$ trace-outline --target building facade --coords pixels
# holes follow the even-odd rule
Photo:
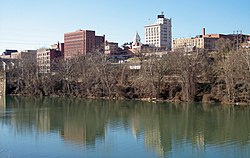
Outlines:
[[[100,52],[104,52],[105,47],[104,49],[105,45],[105,35],[101,36],[95,36],[95,46],[94,51]]]
[[[132,45],[132,49],[141,49],[142,45],[140,36],[139,35],[137,31],[136,33],[133,40]]]
[[[11,59],[16,59],[27,60],[31,60],[36,61],[37,57],[37,50],[21,50],[23,51],[12,53],[11,55]]]
[[[104,50],[105,36],[95,36],[95,31],[87,30],[80,30],[73,32],[64,34],[64,57],[65,59],[72,58],[76,57],[76,56],[81,54],[85,55],[92,52],[101,50],[101,48],[103,52]]]
[[[50,73],[54,71],[55,71],[56,59],[62,58],[63,57],[62,52],[56,49],[52,49],[42,48],[37,50],[37,64],[39,71],[39,73]]]
[[[172,46],[172,20],[170,19],[164,18],[166,17],[162,14],[163,15],[158,15],[157,20],[158,21],[154,24],[145,26],[145,43],[149,45],[154,47],[161,48],[168,50],[171,50]]]
[[[2,54],[0,57],[3,59],[11,59],[11,54],[13,53],[17,53],[18,51],[16,50],[12,50],[6,49]]]
[[[62,43],[58,42],[58,43],[51,45],[51,49],[55,49],[60,51],[64,59],[64,43]]]
[[[105,54],[108,55],[112,54],[117,52],[119,47],[118,48],[118,43],[114,42],[110,42],[106,41],[105,44]]]
[[[206,34],[205,28],[203,28],[202,31],[202,35],[198,35],[194,37],[188,38],[173,39],[173,51],[177,51],[181,50],[185,52],[191,52],[197,49],[204,49],[210,51],[217,51],[218,49],[217,43],[219,39],[227,39],[231,41],[232,45],[232,47],[236,47],[239,44],[245,41],[245,40],[248,36],[247,35],[239,34],[231,34],[227,35],[221,34]]]

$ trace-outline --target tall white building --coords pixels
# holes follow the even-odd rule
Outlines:
[[[162,15],[158,15],[157,20],[158,21],[154,24],[149,25],[145,26],[145,43],[149,45],[154,47],[161,48],[168,50],[171,50],[172,46],[172,22],[171,18],[169,19],[165,18],[163,14]]]

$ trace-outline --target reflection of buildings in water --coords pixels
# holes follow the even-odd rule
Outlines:
[[[95,145],[96,140],[104,140],[105,138],[105,127],[103,124],[93,123],[87,122],[89,121],[82,123],[84,122],[77,122],[79,121],[69,119],[68,121],[67,118],[64,122],[63,128],[60,132],[60,135],[65,141],[74,143],[79,144],[90,146]]]
[[[45,108],[45,109],[37,111],[36,118],[37,127],[39,131],[44,132],[48,132],[49,134],[50,130],[50,112],[48,108]]]
[[[66,141],[75,142],[81,144],[86,144],[86,127],[80,126],[79,125],[74,123],[67,120],[65,120],[64,125],[64,130],[62,130],[60,134],[61,134],[61,135],[64,139]]]
[[[6,109],[6,97],[4,96],[0,96],[0,109]]]
[[[50,133],[51,125],[50,110],[47,108],[43,109],[35,108],[26,108],[28,110],[21,110],[25,108],[20,108],[21,109],[16,109],[15,113],[11,113],[10,117],[10,121],[11,125],[13,125],[17,131],[18,132],[23,132],[32,131],[33,133],[33,128],[36,127],[35,130],[39,131],[39,133]],[[9,108],[9,103],[8,106]]]
[[[199,156],[200,157],[205,157],[205,136],[203,132],[201,134],[200,132],[196,135],[195,140],[195,141],[197,148],[197,153]]]
[[[151,110],[149,111],[144,111],[141,115],[135,114],[131,116],[131,125],[133,134],[136,140],[138,140],[141,135],[144,135],[144,142],[148,149],[153,151],[160,157],[164,157],[165,154],[164,147],[161,140],[161,134],[162,134],[160,130],[159,118],[154,113],[153,115]]]
[[[149,149],[151,149],[155,150],[158,156],[163,157],[164,157],[164,151],[161,141],[161,134],[159,128],[155,127],[151,128],[153,129],[146,129],[144,133],[144,137],[145,137],[144,139],[145,143]]]
[[[140,134],[140,125],[139,118],[134,118],[137,116],[132,116],[132,122],[131,123],[132,127],[132,131],[135,139],[138,140],[138,138]]]
[[[205,138],[204,133],[198,133],[198,135],[196,135],[196,142],[198,149],[200,149],[204,150],[205,146]]]

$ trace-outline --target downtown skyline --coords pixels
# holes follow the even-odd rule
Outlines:
[[[250,1],[246,0],[237,1],[229,0],[222,0],[219,2],[214,0],[201,2],[197,0],[189,2],[178,0],[173,2],[169,0],[165,1],[161,0],[149,1],[134,1],[130,0],[118,2],[114,0],[102,1],[95,0],[89,1],[71,0],[73,1],[59,0],[50,1],[46,0],[36,0],[35,2],[26,0],[7,0],[9,1],[0,0],[0,54],[6,49],[15,49],[19,50],[30,49],[37,49],[41,47],[48,47],[57,41],[64,42],[64,33],[74,31],[79,29],[96,30],[97,34],[104,35],[108,41],[117,42],[121,45],[126,42],[131,42],[136,31],[142,38],[144,44],[144,26],[150,24],[155,23],[157,15],[163,11],[167,18],[172,18],[173,32],[173,38],[191,37],[200,34],[203,27],[207,28],[207,33],[222,33],[229,34],[236,30],[240,30],[245,34],[249,34],[250,26],[250,22],[248,19],[250,16],[250,9],[248,8]]]

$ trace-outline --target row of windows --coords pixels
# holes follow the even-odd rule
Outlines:
[[[37,57],[50,56],[50,53],[43,53],[41,54],[37,53]]]
[[[84,51],[81,49],[71,49],[73,50],[69,50],[64,54],[75,54],[80,52],[81,53]]]
[[[159,44],[159,42],[146,41],[147,44]]]
[[[50,60],[50,56],[41,56],[43,57],[38,57],[37,60],[44,60],[45,59]]]
[[[149,36],[159,36],[161,34],[159,33],[153,33],[155,34],[149,33],[151,34],[147,33],[144,35]]]
[[[161,37],[157,36],[150,36],[146,37],[146,39],[159,39]]]
[[[82,47],[84,45],[81,43],[74,43],[70,44],[66,44],[65,47],[69,47],[74,46]]]
[[[50,62],[50,60],[38,60],[37,62],[40,64],[49,64]]]
[[[148,32],[159,31],[160,28],[158,27],[152,27],[150,28],[146,28],[146,32]]]
[[[159,42],[161,40],[157,39],[150,39],[146,40],[146,42]]]
[[[75,41],[67,42],[66,41],[65,46],[72,45],[78,45],[89,44],[102,43],[104,42],[97,42],[89,40],[84,41],[86,40],[82,40],[80,41]]]
[[[65,44],[70,43],[84,42],[86,41],[82,38],[78,38],[76,39],[65,39]]]
[[[64,34],[66,35],[63,37],[68,38],[83,37],[85,34],[86,33],[79,33],[81,34],[78,33],[76,34]]]

